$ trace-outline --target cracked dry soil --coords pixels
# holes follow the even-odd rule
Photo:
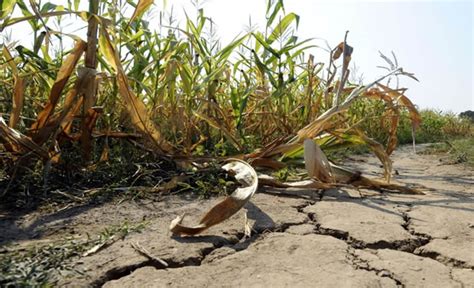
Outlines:
[[[426,187],[424,196],[379,193],[373,191],[344,189],[324,191],[260,189],[244,209],[223,223],[210,229],[200,236],[183,238],[171,237],[168,231],[169,221],[184,212],[197,218],[215,203],[216,199],[206,200],[186,199],[181,196],[167,196],[161,202],[149,203],[126,202],[119,205],[107,204],[80,212],[68,211],[54,217],[39,219],[17,219],[17,233],[24,236],[20,242],[42,241],[68,231],[77,237],[126,220],[132,223],[145,219],[150,223],[142,232],[132,233],[95,254],[75,260],[75,268],[83,273],[67,273],[57,285],[69,287],[255,287],[267,286],[272,287],[474,287],[474,171],[461,165],[441,165],[438,156],[414,154],[409,147],[402,147],[393,154],[396,181],[409,184],[419,184]],[[377,178],[383,173],[375,157],[359,156],[353,159],[353,166]],[[138,242],[154,256],[161,258],[169,264],[168,268],[137,253],[130,245]],[[244,238],[245,212],[252,226],[252,237]],[[299,196],[288,196],[289,192]]]

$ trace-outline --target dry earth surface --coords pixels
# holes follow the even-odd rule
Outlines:
[[[68,287],[242,287],[474,287],[474,171],[460,164],[447,164],[435,155],[414,154],[410,147],[402,147],[393,154],[396,181],[413,185],[424,185],[425,196],[380,193],[372,191],[347,189],[323,191],[260,189],[244,209],[223,223],[210,229],[200,236],[183,238],[170,236],[168,229],[171,220],[185,212],[189,215],[187,221],[194,221],[216,203],[217,199],[200,200],[181,195],[164,197],[161,201],[109,203],[96,207],[72,207],[50,215],[26,215],[18,219],[2,219],[0,241],[8,249],[56,240],[71,234],[75,239],[92,235],[113,224],[146,222],[147,226],[140,232],[131,233],[94,254],[74,260],[77,272],[64,273],[58,285]],[[380,177],[382,169],[374,157],[354,156],[351,165],[375,177]],[[141,255],[131,246],[137,242],[152,255],[166,261],[169,266],[165,268],[161,263]],[[245,214],[252,225],[252,237],[244,237]]]

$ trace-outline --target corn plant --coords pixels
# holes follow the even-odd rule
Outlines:
[[[33,32],[33,47],[23,47],[11,41],[3,41],[0,68],[1,111],[0,126],[0,139],[3,144],[3,162],[9,165],[22,165],[32,159],[39,159],[46,169],[62,162],[64,147],[77,142],[83,166],[92,170],[96,163],[109,161],[109,139],[131,141],[140,148],[171,159],[238,155],[254,165],[281,167],[285,158],[300,157],[303,141],[308,138],[317,141],[323,149],[331,149],[347,145],[368,145],[385,165],[387,180],[390,173],[390,161],[388,157],[397,144],[397,129],[401,113],[407,110],[414,130],[419,125],[420,117],[415,107],[404,94],[406,89],[381,84],[384,79],[402,76],[414,77],[399,67],[396,60],[383,56],[389,65],[387,75],[365,86],[348,83],[352,50],[346,38],[330,52],[328,65],[307,52],[314,46],[311,39],[300,40],[297,34],[299,16],[285,11],[283,1],[268,1],[266,16],[267,22],[262,32],[252,28],[229,43],[221,43],[212,36],[213,22],[200,7],[195,20],[187,16],[184,27],[178,27],[171,18],[167,21],[164,13],[160,13],[159,29],[152,30],[145,14],[154,1],[91,0],[87,11],[79,11],[80,1],[69,2],[67,7],[32,1],[2,1],[2,30],[26,21]],[[87,39],[53,30],[47,24],[54,20],[60,25],[65,18],[81,20],[87,28]],[[385,124],[384,145],[368,137],[363,124],[373,122],[373,116]],[[74,46],[64,46],[63,37],[74,38]],[[51,47],[53,37],[60,39],[59,47]],[[130,19],[124,15],[130,7],[134,11]],[[13,17],[13,11],[19,11],[23,16]]]

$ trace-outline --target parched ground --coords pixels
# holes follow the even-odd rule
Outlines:
[[[168,231],[171,220],[185,212],[191,222],[216,203],[217,199],[205,200],[190,199],[183,196],[166,196],[161,201],[110,203],[95,207],[81,207],[67,208],[54,214],[43,216],[27,215],[17,219],[2,219],[0,241],[9,249],[61,239],[68,235],[79,238],[94,234],[113,224],[147,222],[146,228],[139,232],[134,232],[87,257],[77,257],[73,265],[78,272],[64,272],[58,285],[69,287],[89,286],[126,287],[355,287],[474,287],[474,171],[460,164],[450,164],[440,160],[441,156],[414,154],[409,147],[402,147],[393,154],[395,174],[394,179],[398,182],[423,185],[426,196],[391,194],[380,194],[374,191],[345,189],[320,192],[314,191],[273,189],[259,190],[245,208],[223,223],[210,229],[201,236],[184,238],[172,237]],[[375,157],[356,156],[351,165],[376,177],[383,172]],[[137,252],[131,244],[138,244],[147,250],[149,254],[165,261],[168,267]],[[252,237],[244,237],[244,227],[246,215],[252,226]]]

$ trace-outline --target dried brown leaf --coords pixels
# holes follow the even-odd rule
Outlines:
[[[228,159],[232,162],[230,162],[221,167],[230,173],[235,174],[235,179],[245,187],[239,187],[229,196],[209,210],[202,218],[197,225],[191,226],[185,226],[181,224],[184,216],[179,216],[172,221],[170,225],[170,231],[175,235],[185,236],[188,235],[195,235],[229,218],[242,208],[250,199],[257,189],[258,185],[258,178],[254,169],[247,163],[241,160],[235,159]]]
[[[377,85],[382,88],[385,93],[386,91],[388,95],[393,99],[408,109],[410,117],[411,118],[413,127],[416,128],[421,124],[421,117],[417,109],[410,99],[404,95],[404,93],[406,89],[402,89],[401,91],[392,89],[386,86],[379,83]]]
[[[90,78],[95,77],[95,69],[81,67],[78,71],[78,77],[74,86],[67,94],[62,110],[50,117],[48,121],[34,134],[32,138],[36,143],[41,144],[47,141],[52,135],[54,139],[63,130],[66,134],[71,127],[71,123],[75,115],[80,108],[82,103],[82,98],[80,96],[83,92],[83,90]],[[59,126],[63,129],[58,130]]]
[[[35,123],[31,127],[33,133],[45,133],[43,132],[37,131],[48,123],[49,119],[53,113],[55,108],[59,101],[59,99],[64,88],[76,65],[86,48],[86,43],[81,40],[76,42],[75,46],[69,55],[65,60],[60,68],[56,79],[51,89],[49,100],[45,107],[39,114]],[[46,140],[50,135],[41,135],[40,139]]]
[[[128,82],[128,79],[124,71],[119,57],[114,47],[113,46],[107,31],[103,26],[101,30],[102,35],[101,40],[101,45],[106,46],[101,48],[103,48],[106,54],[106,58],[117,72],[117,80],[119,88],[119,92],[123,100],[131,121],[133,125],[150,138],[155,145],[156,148],[163,152],[170,152],[174,149],[171,144],[165,140],[158,129],[150,118],[147,110],[143,102],[136,97],[131,88]]]
[[[345,53],[344,58],[345,62],[348,56],[350,58],[353,51],[353,47],[349,46],[347,43],[342,42],[336,46],[337,47],[333,49],[332,60],[336,60],[341,56],[344,51]],[[345,47],[345,51],[344,50]],[[345,43],[345,46],[344,45]]]
[[[25,84],[24,79],[17,75],[15,76],[14,77],[14,87],[13,102],[12,109],[9,122],[9,126],[13,128],[15,128],[20,119],[21,113],[23,107],[24,97]]]
[[[12,128],[8,127],[2,116],[0,116],[0,137],[3,142],[6,143],[5,148],[10,149],[9,152],[15,153],[19,153],[23,154],[29,152],[31,152],[44,160],[49,160],[50,158],[48,152],[40,146],[33,142],[30,138],[16,130]]]
[[[269,168],[274,170],[278,170],[283,168],[286,167],[286,164],[282,162],[269,158],[254,158],[249,161],[249,163],[254,167],[262,167]]]
[[[335,182],[332,170],[329,162],[327,158],[319,146],[311,139],[306,139],[304,142],[304,154],[305,166],[307,171],[310,178],[318,180],[325,183],[331,183]]]
[[[139,17],[153,4],[154,0],[139,0],[135,10],[128,24],[129,26],[131,22],[132,22],[137,18]]]

